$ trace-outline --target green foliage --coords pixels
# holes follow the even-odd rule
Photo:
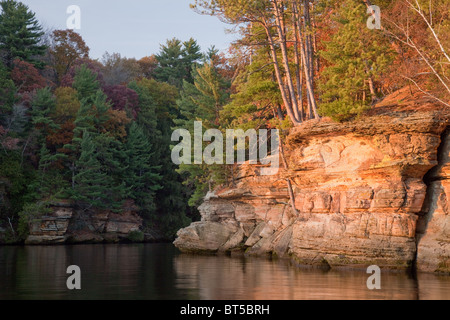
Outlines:
[[[338,29],[330,41],[325,42],[325,48],[320,54],[327,62],[327,66],[321,76],[320,88],[322,95],[322,103],[319,110],[322,115],[329,116],[337,120],[344,120],[361,113],[368,108],[375,96],[375,87],[374,83],[377,79],[387,68],[392,61],[393,55],[388,42],[378,30],[370,30],[366,24],[367,18],[365,5],[355,0],[346,0],[341,3],[334,17]],[[369,90],[372,81],[373,90]]]
[[[15,96],[16,92],[17,91],[13,81],[10,77],[10,73],[8,72],[6,68],[0,60],[0,121],[2,120],[1,118],[2,114],[5,114],[11,112],[11,109],[17,100]]]
[[[51,198],[62,199],[68,196],[66,191],[70,184],[64,178],[60,171],[55,167],[55,163],[59,160],[68,158],[66,155],[61,153],[51,154],[47,147],[45,141],[42,145],[39,155],[39,165],[35,181],[30,186],[30,193],[28,197],[33,200],[47,200]]]
[[[124,177],[124,181],[127,187],[130,191],[130,198],[134,199],[139,206],[153,212],[154,209],[154,196],[156,191],[161,189],[160,180],[161,182],[161,177],[158,173],[162,166],[153,166],[151,159],[152,153],[152,149],[147,137],[141,127],[140,127],[134,122],[130,127],[128,136],[128,140],[126,144],[127,162],[128,166]]]
[[[18,58],[31,63],[38,67],[43,67],[43,63],[35,58],[42,56],[45,52],[46,46],[40,44],[44,33],[34,14],[27,6],[20,2],[13,0],[4,0],[0,2],[1,11],[0,18],[0,49],[4,54],[4,60],[7,67],[11,69],[14,59]]]
[[[22,211],[18,214],[19,216],[18,231],[20,239],[24,240],[28,237],[29,233],[29,229],[30,223],[34,220],[40,219],[41,217],[50,213],[51,209],[48,208],[48,204],[45,202],[38,202],[36,203],[29,203],[25,204]]]
[[[194,135],[194,121],[201,121],[206,129],[215,129],[224,130],[220,122],[220,113],[223,107],[229,101],[229,93],[230,83],[220,75],[211,61],[201,66],[194,69],[192,75],[194,84],[184,81],[180,99],[177,102],[182,117],[174,122],[179,127],[190,131],[192,138]],[[224,165],[186,164],[181,164],[178,171],[184,178],[184,183],[192,190],[189,205],[193,207],[198,207],[207,192],[212,188],[225,182],[227,174],[228,167]]]
[[[273,69],[271,65],[267,48],[262,48],[255,51],[252,63],[247,66],[239,75],[233,84],[236,86],[236,93],[231,96],[231,100],[229,104],[225,105],[221,113],[221,118],[226,125],[233,128],[239,128],[245,130],[265,127],[267,120],[273,118],[273,110],[282,106],[282,100],[279,88],[274,79]],[[255,28],[255,32],[260,29]]]
[[[32,108],[31,112],[31,116],[32,124],[38,127],[48,127],[55,128],[55,124],[49,115],[55,111],[56,106],[56,102],[54,97],[49,87],[46,88],[37,90],[37,91],[31,103]]]
[[[113,170],[118,164],[117,159],[114,159],[109,144],[110,140],[104,136],[100,136],[96,138],[91,137],[91,133],[84,131],[81,143],[80,156],[75,163],[76,170],[73,179],[73,188],[71,192],[71,197],[80,207],[85,208],[110,209],[117,210],[121,206],[125,188],[123,184],[118,184],[107,170]],[[96,151],[103,148],[103,153]],[[107,163],[111,166],[101,165]]]
[[[166,45],[162,45],[160,53],[156,57],[158,65],[154,72],[155,78],[160,81],[166,82],[177,87],[180,90],[184,81],[192,82],[191,72],[193,67],[202,57],[199,46],[196,41],[192,38],[186,42],[182,42],[175,38],[167,41]]]
[[[29,192],[29,183],[35,179],[33,168],[26,162],[21,165],[21,154],[17,151],[12,151],[7,154],[1,151],[0,153],[0,220],[6,220],[17,221],[17,216],[26,202]]]
[[[145,237],[144,233],[142,231],[136,230],[138,231],[132,231],[127,235],[127,239],[131,242],[136,243],[140,243],[144,241]]]
[[[138,116],[137,123],[142,129],[143,133],[148,137],[152,149],[151,162],[154,166],[160,167],[157,172],[161,177],[160,184],[162,188],[155,191],[154,207],[146,208],[142,208],[141,213],[147,224],[166,231],[166,236],[170,238],[174,236],[178,229],[188,224],[190,220],[186,217],[187,207],[187,189],[183,186],[181,176],[176,172],[176,168],[171,159],[171,151],[169,147],[171,144],[172,129],[174,126],[173,118],[180,117],[176,106],[176,100],[178,93],[176,88],[166,83],[162,83],[151,79],[144,79],[130,84],[130,88],[136,91],[139,95],[140,107],[140,112]]]
[[[78,100],[84,102],[88,103],[92,103],[97,93],[100,88],[100,84],[97,79],[98,75],[84,64],[76,71],[72,87],[77,90],[78,96]]]

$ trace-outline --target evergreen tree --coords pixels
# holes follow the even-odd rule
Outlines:
[[[152,149],[148,139],[141,127],[135,122],[133,122],[129,129],[128,139],[126,145],[126,149],[128,161],[128,165],[125,176],[125,181],[126,185],[130,190],[130,197],[135,200],[138,205],[147,212],[151,212],[155,210],[154,197],[156,191],[161,189],[160,185],[161,177],[157,172],[162,168],[159,166],[155,166],[151,163]]]
[[[87,103],[91,103],[93,102],[98,90],[100,89],[100,84],[97,79],[98,75],[84,64],[76,71],[73,82],[72,87],[77,90],[78,94],[78,99]]]
[[[160,184],[162,188],[156,191],[155,196],[155,208],[153,211],[145,210],[142,214],[147,217],[151,217],[151,219],[147,219],[147,223],[166,231],[167,237],[173,237],[179,228],[186,226],[189,222],[185,214],[189,212],[187,205],[187,189],[183,186],[181,177],[176,171],[177,167],[172,163],[170,145],[172,144],[171,137],[174,125],[173,119],[180,116],[176,107],[176,98],[178,95],[176,88],[166,83],[161,83],[154,80],[147,79],[143,79],[138,82],[131,83],[129,87],[138,93],[140,102],[140,112],[138,116],[137,123],[142,129],[149,140],[154,155],[150,157],[152,166],[159,166],[158,174],[162,177]]]
[[[0,52],[2,52],[4,61],[7,67],[11,69],[15,58],[19,58],[28,62],[32,63],[37,67],[42,67],[43,63],[37,59],[45,53],[46,46],[40,44],[44,33],[34,14],[27,6],[20,2],[13,0],[2,0],[0,4],[2,11],[0,15]]]
[[[55,162],[66,157],[65,155],[60,153],[51,154],[44,141],[39,153],[39,164],[36,179],[30,186],[30,193],[27,197],[34,200],[34,201],[55,198],[62,198],[66,197],[65,191],[68,187],[68,181],[65,180],[59,169],[55,166]]]
[[[154,72],[156,80],[166,82],[177,87],[178,89],[182,89],[183,80],[192,82],[191,74],[193,65],[197,63],[202,56],[200,48],[195,40],[191,38],[190,40],[183,43],[179,40],[174,38],[175,39],[168,40],[166,44],[161,46],[161,52],[156,57],[158,65]]]
[[[79,142],[79,139],[84,131],[93,132],[107,132],[104,128],[105,123],[109,120],[108,110],[110,110],[110,106],[107,102],[107,97],[100,89],[90,96],[82,100],[80,108],[78,111],[77,116],[75,120],[74,139]]]
[[[124,200],[129,195],[129,188],[126,187],[125,177],[129,169],[127,165],[127,161],[128,159],[125,146],[113,137],[106,133],[100,133],[102,134],[95,135],[93,139],[96,149],[97,157],[100,163],[102,170],[107,176],[108,189],[106,192],[109,196],[105,205],[114,210],[119,210]]]
[[[196,40],[191,38],[183,43],[183,63],[186,76],[185,76],[184,80],[190,83],[193,83],[192,71],[198,64],[198,63],[203,56],[201,49]]]
[[[194,121],[202,121],[204,128],[209,129],[218,129],[220,130],[227,129],[222,126],[220,119],[220,113],[223,107],[228,101],[230,83],[220,76],[217,71],[211,60],[202,66],[194,69],[192,75],[194,84],[184,81],[180,99],[177,102],[182,118],[174,121],[178,127],[189,130],[192,137],[194,133]],[[227,174],[227,167],[222,165],[192,164],[181,164],[179,171],[185,178],[185,184],[191,188],[193,193],[189,201],[189,205],[194,207],[198,206],[209,189],[224,182]]]
[[[319,109],[322,115],[330,116],[337,120],[342,120],[362,112],[377,98],[375,82],[380,74],[385,71],[392,60],[392,52],[388,42],[378,30],[371,30],[366,26],[367,17],[366,13],[367,9],[359,0],[345,0],[340,5],[336,13],[335,20],[338,29],[332,37],[331,41],[325,42],[325,48],[320,55],[326,60],[328,65],[321,75],[321,81],[322,103]]]
[[[53,121],[50,117],[50,114],[54,112],[56,107],[56,101],[49,87],[43,89],[39,89],[36,93],[31,103],[32,111],[31,109],[32,122],[36,127],[41,128],[45,127],[54,129],[57,128]]]
[[[3,63],[0,60],[0,124],[1,122],[1,116],[6,114],[12,111],[12,107],[17,100],[15,96],[16,92],[17,91],[13,81],[11,80],[10,75]]]
[[[71,198],[81,207],[87,209],[93,208],[98,209],[117,209],[121,206],[122,194],[117,194],[117,185],[115,185],[113,179],[106,171],[100,160],[100,156],[105,156],[98,153],[98,141],[94,140],[89,132],[84,131],[81,143],[80,155],[79,159],[75,162],[76,172],[73,178],[72,185],[72,193]]]
[[[245,67],[238,75],[233,84],[236,89],[234,94],[231,96],[231,100],[228,104],[224,106],[220,114],[222,123],[226,126],[245,130],[257,128],[263,128],[267,126],[267,121],[275,118],[276,123],[273,124],[274,128],[278,126],[278,120],[283,120],[284,115],[282,109],[283,101],[277,83],[276,84],[273,68],[270,67],[270,60],[267,48],[262,47],[258,50],[254,50],[252,57],[252,62]]]

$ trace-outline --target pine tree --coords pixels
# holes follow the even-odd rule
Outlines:
[[[67,190],[68,184],[67,180],[65,180],[59,169],[55,167],[55,162],[66,157],[66,155],[60,153],[52,154],[46,145],[46,142],[43,142],[39,154],[39,163],[37,175],[37,179],[31,184],[30,189],[31,191],[28,197],[34,200],[40,200],[54,198],[63,198],[67,196],[64,191]]]
[[[37,59],[45,53],[46,46],[40,44],[44,33],[34,14],[27,6],[20,2],[13,0],[2,0],[0,4],[2,11],[0,15],[0,52],[3,52],[5,65],[10,69],[13,67],[13,62],[15,58],[19,58],[28,62],[32,63],[37,67],[43,67],[43,63]]]
[[[32,108],[31,113],[32,118],[32,123],[37,127],[41,128],[45,127],[54,129],[58,128],[50,117],[50,114],[54,112],[56,107],[56,101],[49,87],[43,89],[39,89],[36,94],[31,103]]]
[[[80,158],[75,162],[76,172],[72,182],[73,186],[71,198],[81,207],[88,209],[92,208],[99,209],[117,209],[121,203],[120,195],[115,194],[114,182],[111,176],[106,173],[99,158],[101,154],[97,151],[98,147],[95,140],[91,136],[90,132],[84,131],[81,143]]]
[[[191,38],[183,43],[183,62],[186,75],[184,80],[190,83],[193,83],[192,71],[198,66],[198,62],[203,56],[201,49],[196,40]]]
[[[80,141],[79,139],[84,131],[90,132],[94,132],[98,133],[107,131],[103,127],[109,119],[108,110],[110,110],[110,106],[107,102],[107,97],[100,89],[87,98],[83,99],[75,121],[74,137],[75,141]]]
[[[106,133],[100,133],[102,134],[95,135],[93,139],[96,149],[97,157],[101,165],[102,170],[107,176],[108,189],[106,192],[109,196],[106,202],[105,206],[113,210],[119,210],[124,200],[129,195],[129,188],[126,187],[125,177],[129,170],[127,163],[128,158],[124,144],[113,137]]]
[[[127,160],[128,166],[125,175],[125,182],[130,191],[130,197],[135,200],[140,207],[146,211],[154,211],[155,207],[154,201],[155,191],[162,189],[160,183],[162,177],[157,173],[161,168],[160,166],[156,166],[151,163],[152,155],[152,148],[147,137],[141,127],[135,122],[133,122],[129,129],[128,139],[126,144]]]
[[[168,83],[175,86],[180,90],[184,80],[192,82],[191,74],[192,70],[192,66],[196,64],[202,56],[200,48],[195,40],[191,38],[190,40],[183,43],[175,38],[167,41],[166,45],[162,45],[160,53],[156,57],[159,66],[155,69],[154,73],[157,80]]]
[[[78,99],[81,101],[86,101],[86,103],[91,103],[93,102],[98,90],[100,89],[100,84],[97,79],[98,75],[84,64],[76,71],[72,87],[77,90],[78,94]]]
[[[192,137],[194,133],[194,121],[202,121],[204,128],[209,129],[225,129],[221,123],[220,113],[223,107],[228,101],[230,83],[220,76],[211,60],[202,66],[194,69],[192,75],[194,84],[184,81],[180,99],[177,102],[182,118],[174,121],[178,127],[189,130]],[[225,181],[227,167],[222,165],[190,164],[180,164],[179,173],[185,176],[185,184],[191,187],[192,193],[189,203],[190,206],[197,207],[209,189],[215,185],[219,185]]]
[[[263,128],[267,126],[267,121],[276,117],[283,121],[284,116],[282,109],[283,101],[277,83],[276,84],[273,68],[270,67],[270,58],[267,48],[262,47],[258,50],[254,50],[252,56],[252,62],[245,67],[236,78],[233,84],[236,89],[234,94],[231,96],[231,100],[228,104],[224,106],[221,112],[221,121],[224,125],[245,130],[257,128]],[[274,110],[277,112],[274,117]]]
[[[136,91],[139,96],[139,102],[140,112],[138,116],[137,123],[142,129],[152,148],[152,152],[150,165],[160,167],[157,173],[161,176],[161,180],[160,184],[162,188],[156,191],[155,198],[155,210],[144,210],[140,213],[146,218],[146,223],[157,227],[162,230],[166,231],[167,237],[173,237],[178,230],[189,223],[186,214],[190,211],[187,207],[187,189],[183,186],[181,176],[176,172],[177,166],[171,161],[171,137],[175,124],[172,120],[180,116],[176,107],[176,99],[178,95],[177,89],[173,86],[150,79],[144,79],[130,84],[130,88]]]
[[[367,18],[365,5],[356,0],[345,0],[340,5],[335,17],[335,21],[338,29],[329,42],[325,42],[325,48],[320,55],[326,60],[328,65],[321,75],[321,81],[322,103],[319,109],[322,115],[330,116],[337,120],[343,120],[360,113],[366,109],[377,97],[375,82],[380,74],[385,71],[392,60],[392,51],[389,47],[389,43],[378,30],[370,30],[366,24]]]

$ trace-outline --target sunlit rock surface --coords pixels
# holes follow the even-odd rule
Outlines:
[[[417,109],[383,106],[356,120],[341,125],[326,119],[311,121],[291,130],[285,148],[288,170],[282,169],[274,176],[261,176],[257,166],[241,166],[239,178],[234,186],[219,189],[209,195],[199,209],[202,215],[202,220],[179,232],[175,245],[184,252],[199,252],[244,251],[250,255],[272,254],[281,257],[289,257],[301,264],[337,267],[365,267],[374,264],[391,269],[406,269],[412,267],[417,259],[418,270],[450,272],[449,258],[450,224],[448,218],[448,200],[450,169],[450,139],[445,132],[448,125],[449,114],[430,104]],[[286,181],[287,177],[292,181],[297,215],[291,209]]]

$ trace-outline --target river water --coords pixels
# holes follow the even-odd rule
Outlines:
[[[286,261],[272,261],[268,259],[221,256],[195,256],[182,254],[170,244],[134,244],[132,245],[101,245],[0,247],[0,300],[9,299],[54,299],[61,300],[72,299],[143,300],[294,300],[375,299],[404,300],[433,299],[450,300],[450,276],[440,276],[425,274],[414,276],[403,273],[381,273],[381,290],[368,290],[366,283],[369,275],[362,271],[328,271],[299,268]],[[68,290],[66,282],[70,274],[66,274],[69,265],[78,265],[81,271],[81,290]]]

